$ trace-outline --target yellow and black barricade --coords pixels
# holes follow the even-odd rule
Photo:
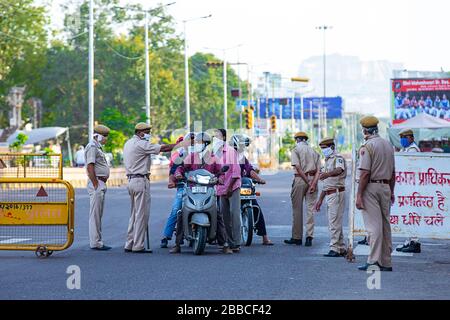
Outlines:
[[[74,204],[75,194],[72,185],[63,179],[62,162],[62,155],[22,154],[10,154],[0,154],[0,250],[26,250],[35,251],[38,257],[47,257],[55,251],[65,250],[72,245],[74,238]]]

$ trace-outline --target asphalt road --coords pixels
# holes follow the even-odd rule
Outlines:
[[[380,289],[368,289],[367,280],[372,275],[357,270],[357,265],[365,263],[366,257],[358,255],[356,263],[349,263],[343,258],[328,258],[321,256],[328,251],[328,237],[326,216],[324,210],[316,216],[315,238],[312,247],[283,245],[283,239],[290,238],[291,211],[290,200],[291,173],[282,172],[266,177],[268,184],[259,188],[262,194],[260,201],[264,211],[270,237],[276,244],[272,247],[262,246],[259,237],[254,245],[242,249],[241,253],[230,255],[221,254],[215,246],[209,246],[204,256],[194,256],[188,247],[183,247],[183,253],[175,256],[169,254],[168,249],[159,249],[159,243],[174,193],[166,188],[166,183],[158,182],[152,183],[152,208],[150,220],[150,231],[153,254],[143,255],[124,253],[123,249],[129,214],[129,197],[125,188],[108,189],[103,224],[104,243],[113,247],[112,251],[102,252],[90,250],[88,242],[88,196],[86,190],[76,190],[76,220],[75,241],[72,247],[65,251],[54,253],[49,259],[37,259],[33,252],[12,252],[0,251],[0,299],[180,299],[395,299],[450,299],[450,245],[448,241],[423,240],[422,253],[409,257],[393,256],[394,272],[381,274]],[[68,276],[67,267],[77,265],[81,271],[81,289],[69,290],[66,284]],[[396,245],[404,239],[394,239]]]

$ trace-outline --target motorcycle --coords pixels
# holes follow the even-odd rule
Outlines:
[[[184,237],[189,243],[192,248],[195,255],[199,255],[203,254],[207,243],[211,243],[216,239],[217,227],[217,201],[216,192],[214,186],[219,183],[218,176],[213,174],[208,171],[203,169],[192,171],[185,174],[187,184],[183,200],[182,215]],[[219,174],[220,175],[228,170],[228,166],[224,166]]]
[[[261,209],[259,206],[254,204],[254,200],[261,194],[256,191],[255,185],[258,183],[252,179],[247,177],[243,177],[241,187],[240,193],[241,207],[241,230],[242,244],[246,246],[250,246],[252,242],[255,226],[258,222],[260,217]]]

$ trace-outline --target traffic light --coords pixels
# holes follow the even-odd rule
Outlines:
[[[232,97],[237,98],[239,98],[241,95],[241,93],[239,89],[232,89],[231,92]]]
[[[252,129],[254,125],[254,108],[255,107],[251,106],[244,109],[245,122],[246,128],[247,129]]]
[[[277,127],[277,117],[274,115],[273,114],[270,118],[270,126],[272,131],[276,131]]]
[[[208,61],[206,64],[207,67],[216,68],[223,67],[224,63],[219,61]]]
[[[252,106],[248,107],[247,106],[244,110],[245,122],[246,129],[252,129],[254,125],[254,107]]]

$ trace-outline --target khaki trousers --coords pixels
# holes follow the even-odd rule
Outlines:
[[[240,246],[242,241],[241,236],[241,223],[240,188],[239,188],[232,192],[232,197],[228,198],[224,196],[220,196],[220,210],[224,221],[226,233],[226,241],[224,245],[226,246],[227,244],[232,247],[236,247]]]
[[[392,249],[392,245],[390,219],[391,199],[391,193],[390,186],[386,184],[369,183],[363,194],[363,200],[365,208],[362,212],[364,222],[368,235],[368,240],[370,247],[370,252],[367,263],[372,264],[377,262],[384,267],[391,267],[392,265],[391,257]]]
[[[345,202],[345,191],[343,192],[338,192],[326,196],[325,200],[327,204],[327,209],[329,226],[330,238],[330,249],[336,252],[341,253],[345,251],[345,246],[343,232],[343,221]]]
[[[135,251],[144,250],[145,237],[147,229],[150,212],[151,197],[150,196],[150,181],[145,178],[134,178],[129,180],[128,186],[128,190],[131,200],[131,213],[128,227],[127,240],[125,245],[125,249]]]
[[[301,240],[303,235],[303,203],[306,199],[307,214],[306,225],[306,237],[313,237],[314,229],[314,206],[317,199],[318,191],[312,194],[308,193],[308,187],[301,177],[295,177],[292,184],[291,197],[293,213],[292,239]],[[311,176],[307,176],[310,182],[315,178]]]
[[[102,237],[101,232],[101,222],[103,214],[105,196],[107,189],[106,183],[99,180],[97,189],[95,190],[93,185],[89,178],[87,186],[88,191],[90,199],[89,222],[89,234],[90,246],[91,248],[102,247],[103,245]]]

